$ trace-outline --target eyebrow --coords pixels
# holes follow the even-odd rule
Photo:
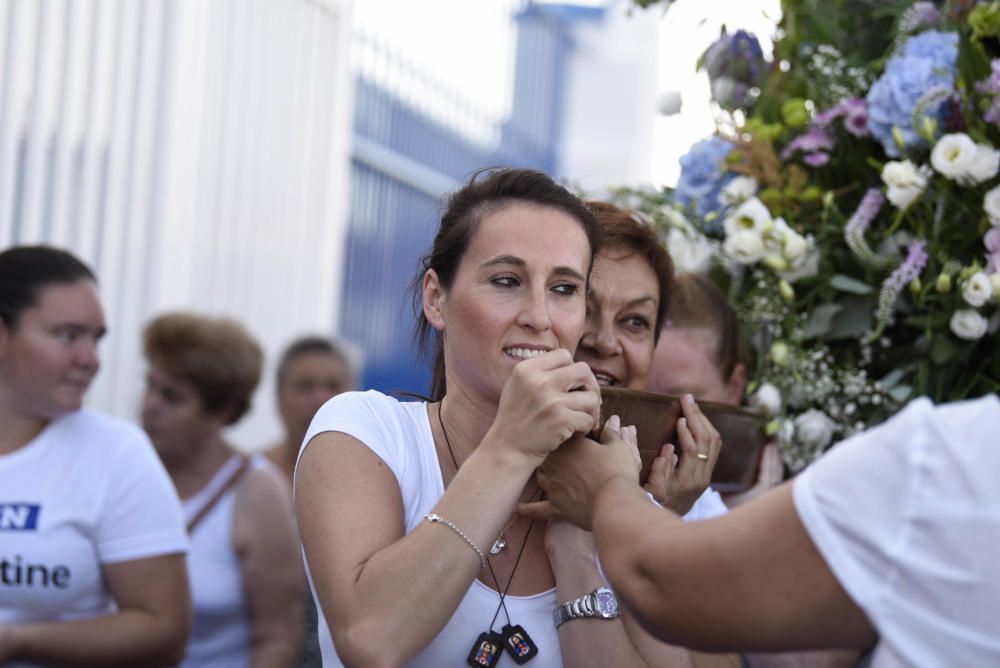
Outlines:
[[[83,323],[73,322],[66,322],[55,326],[58,327],[64,327],[69,329],[76,333],[83,333],[90,332],[93,328],[89,325]],[[94,331],[98,339],[104,337],[108,332],[107,326],[101,326]]]
[[[649,302],[656,306],[657,300],[650,295],[646,295],[635,299],[630,301],[625,304],[625,308],[630,308],[638,306],[647,302]]]
[[[487,267],[504,264],[513,265],[523,268],[527,266],[526,262],[522,259],[515,256],[507,255],[502,255],[483,263],[481,267]],[[570,277],[584,282],[584,276],[572,268],[563,266],[558,266],[553,269],[553,273],[557,275]]]

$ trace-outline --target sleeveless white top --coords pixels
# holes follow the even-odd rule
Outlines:
[[[227,490],[194,529],[190,537],[191,547],[186,559],[192,594],[193,626],[182,668],[233,668],[249,666],[251,653],[251,632],[240,562],[231,541],[234,505],[241,481]],[[227,482],[241,464],[241,456],[233,455],[216,473],[205,487],[195,495],[182,501],[186,522],[190,522]],[[272,466],[264,457],[256,456],[251,459],[250,469]]]

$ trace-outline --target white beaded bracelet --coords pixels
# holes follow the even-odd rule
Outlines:
[[[432,523],[440,523],[450,528],[464,540],[476,553],[480,561],[481,569],[486,568],[487,564],[486,558],[483,552],[458,526],[446,519],[434,513],[430,513],[424,516],[426,520]]]

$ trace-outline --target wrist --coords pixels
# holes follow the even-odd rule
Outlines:
[[[509,445],[507,440],[499,436],[492,427],[484,437],[474,454],[480,454],[489,460],[491,466],[510,475],[528,477],[544,460],[531,453],[527,453]]]
[[[19,626],[12,624],[0,624],[0,665],[6,661],[17,657],[23,653],[23,641],[19,632]]]

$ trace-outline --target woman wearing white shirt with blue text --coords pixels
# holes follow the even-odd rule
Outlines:
[[[48,247],[16,247],[0,253],[0,434],[0,665],[171,665],[181,660],[190,625],[190,606],[184,557],[188,545],[178,499],[146,436],[138,428],[117,419],[82,408],[84,396],[99,367],[98,342],[107,330],[93,272],[71,254]]]

